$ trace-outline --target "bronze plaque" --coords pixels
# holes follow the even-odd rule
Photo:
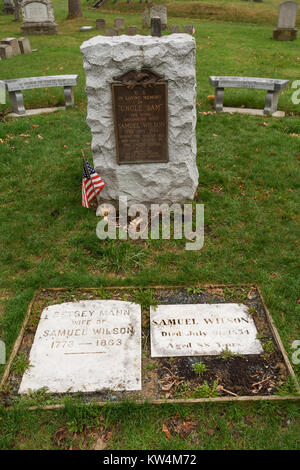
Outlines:
[[[168,162],[168,106],[167,102],[168,92],[167,83],[151,72],[145,71],[139,72],[131,71],[118,79],[119,83],[112,83],[112,89],[114,120],[116,141],[117,157],[118,164],[149,163]]]

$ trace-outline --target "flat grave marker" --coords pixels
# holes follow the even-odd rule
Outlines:
[[[0,402],[13,402],[26,393],[26,404],[36,406],[36,397],[27,391],[47,388],[46,393],[52,392],[53,407],[63,403],[64,398],[59,395],[80,391],[85,402],[104,404],[108,402],[119,402],[126,399],[142,402],[161,403],[211,401],[300,399],[300,387],[274,324],[257,287],[248,285],[236,286],[216,286],[186,287],[112,287],[102,288],[54,289],[48,288],[37,291],[29,306],[19,335],[13,347],[0,382]],[[25,369],[15,367],[19,360],[31,366]],[[278,395],[279,387],[285,387],[286,393]],[[157,355],[153,354],[153,340]],[[143,298],[143,308],[139,305]]]
[[[29,359],[30,366],[22,377],[19,393],[26,393],[30,390],[36,390],[46,387],[49,392],[60,393],[83,391],[92,392],[103,389],[118,390],[141,390],[141,309],[139,305],[133,303],[114,300],[87,300],[78,302],[70,302],[50,306],[43,310],[36,332]]]
[[[160,305],[150,308],[151,348],[151,357],[193,356],[218,355],[227,350],[235,354],[259,354],[263,352],[260,342],[256,337],[257,330],[246,306],[232,303],[226,304],[212,304]]]

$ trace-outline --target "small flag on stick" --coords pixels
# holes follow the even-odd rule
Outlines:
[[[90,209],[90,202],[96,197],[97,201],[98,200],[97,196],[105,186],[105,184],[102,180],[100,176],[96,173],[94,169],[87,160],[83,157],[83,166],[82,189],[82,206]]]

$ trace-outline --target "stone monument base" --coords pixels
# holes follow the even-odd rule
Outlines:
[[[56,23],[48,22],[26,22],[21,25],[21,33],[25,35],[46,34],[58,34],[58,26]]]
[[[283,41],[289,41],[296,40],[297,38],[297,29],[279,28],[281,29],[276,28],[278,29],[273,30],[273,38],[274,40]]]

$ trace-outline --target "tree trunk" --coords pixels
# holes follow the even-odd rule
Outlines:
[[[81,0],[68,0],[68,15],[67,19],[71,19],[81,17],[83,16],[81,6]]]

